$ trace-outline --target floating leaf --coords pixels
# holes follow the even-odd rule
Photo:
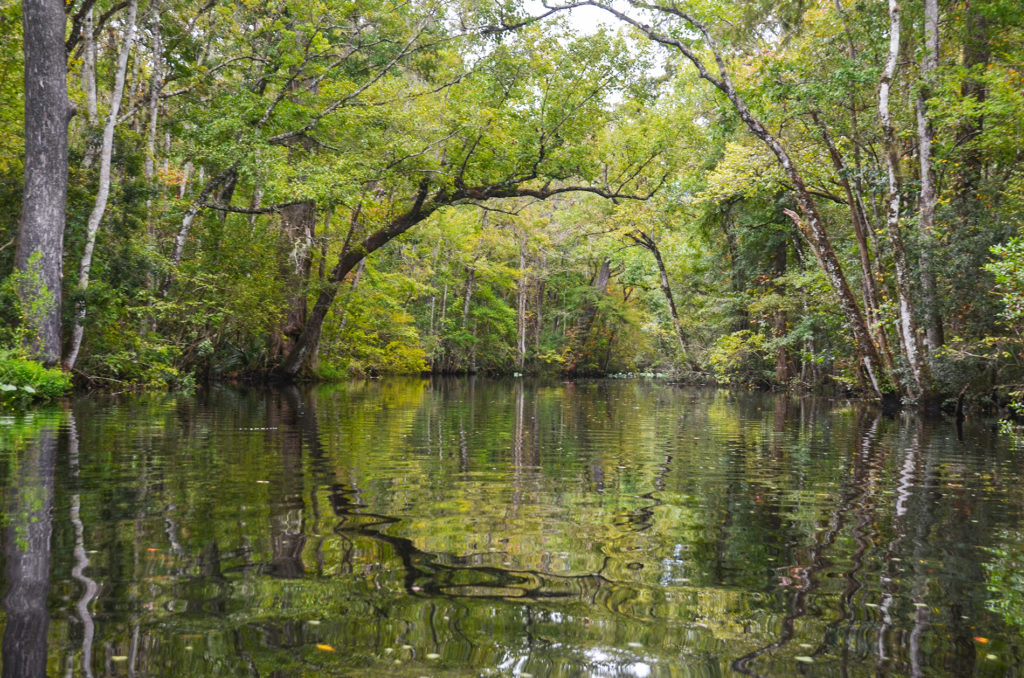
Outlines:
[[[335,652],[336,650],[331,645],[319,643],[316,645],[317,649],[328,652]]]

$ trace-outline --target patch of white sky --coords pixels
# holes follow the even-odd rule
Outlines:
[[[573,33],[580,36],[593,35],[603,30],[612,33],[621,32],[628,34],[628,25],[607,11],[590,5],[559,11],[545,21],[554,21],[561,17]],[[542,0],[525,0],[523,7],[528,15],[537,16],[545,14],[550,6],[556,5],[557,1],[546,3]],[[665,70],[662,64],[656,58],[647,70],[648,77],[654,78],[663,77]],[[609,92],[606,98],[607,103],[614,105],[622,101],[621,92]],[[632,40],[627,41],[639,52],[640,47]]]
[[[559,15],[564,16],[570,28],[579,35],[592,35],[598,32],[603,28],[612,32],[616,31],[622,24],[614,17],[603,9],[587,5],[559,12]],[[527,0],[524,7],[529,15],[536,16],[540,15],[547,11],[543,3],[539,0]]]

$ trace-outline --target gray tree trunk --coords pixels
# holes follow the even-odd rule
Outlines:
[[[885,143],[885,151],[888,185],[888,194],[886,216],[887,232],[892,252],[896,273],[900,332],[904,355],[911,371],[912,385],[908,385],[908,392],[915,397],[927,396],[929,389],[926,366],[921,355],[913,304],[910,271],[899,223],[901,205],[900,182],[898,170],[898,150],[890,110],[890,92],[896,69],[900,46],[901,20],[901,11],[897,0],[889,0],[890,30],[889,46],[886,63],[882,71],[879,94],[879,112]]]
[[[83,45],[82,52],[83,61],[81,69],[82,87],[86,95],[87,129],[82,165],[87,169],[92,167],[95,161],[98,147],[93,136],[94,128],[98,121],[96,70],[97,52],[94,36],[94,11],[91,7],[86,15],[83,23],[82,40]]]
[[[599,301],[606,293],[611,277],[610,260],[605,259],[601,263],[596,276],[592,282],[592,286],[595,291],[593,300],[587,304],[583,311],[578,327],[577,342],[584,342],[597,318]]]
[[[660,251],[653,238],[649,238],[651,245],[650,250],[654,256],[658,267],[659,273],[660,286],[668,306],[675,336],[682,360],[685,364],[689,364],[690,360],[685,340],[685,336],[675,301],[667,271]]]
[[[938,52],[939,44],[938,23],[939,13],[937,0],[924,0],[925,53],[921,65],[921,83],[916,100],[916,108],[921,184],[919,200],[919,228],[921,279],[925,317],[925,334],[926,344],[932,356],[944,343],[944,334],[942,320],[938,304],[937,284],[933,261],[936,244],[934,229],[934,218],[937,199],[935,175],[932,163],[932,151],[934,135],[933,127],[927,112],[927,101],[933,91],[935,74],[938,64]]]
[[[312,247],[315,239],[316,205],[312,200],[289,205],[281,210],[281,244],[283,260],[279,274],[285,282],[288,305],[281,325],[277,330],[273,340],[272,355],[276,358],[288,355],[294,347],[295,342],[306,325],[308,312],[307,295],[308,284],[312,267]],[[316,352],[316,344],[311,347],[311,351]]]
[[[517,368],[521,373],[525,367],[527,336],[527,290],[528,284],[527,275],[525,242],[521,242],[519,249],[519,276],[517,294],[517,328],[518,332],[517,351]]]
[[[855,192],[848,177],[848,171],[828,129],[817,113],[812,113],[812,119],[820,129],[839,181],[843,188],[849,207],[861,265],[861,284],[865,315],[877,343],[881,357],[889,371],[893,371],[894,366],[884,327],[878,323],[879,296],[870,255],[870,247],[867,234],[870,230],[859,194]]]
[[[536,283],[535,314],[535,330],[534,341],[535,349],[539,352],[541,346],[541,342],[543,327],[543,309],[546,287],[545,274],[543,273],[538,276]],[[546,272],[546,256],[542,251],[541,255],[540,270]]]
[[[129,10],[124,40],[118,60],[114,89],[111,95],[110,107],[104,129],[100,158],[100,172],[97,193],[93,209],[88,220],[86,242],[79,269],[78,289],[83,294],[89,286],[91,266],[98,231],[108,202],[114,133],[124,92],[129,57],[134,39],[138,0],[131,0]],[[84,300],[77,303],[70,348],[64,364],[65,368],[69,370],[74,369],[84,334],[84,323],[86,315],[86,309]]]
[[[98,116],[96,74],[96,48],[93,33],[94,29],[93,8],[86,13],[83,25],[83,63],[81,71],[83,89],[86,93],[87,107],[87,118],[88,124],[93,125],[97,124]]]
[[[145,176],[152,192],[156,169],[157,134],[159,111],[159,97],[163,84],[162,40],[160,29],[160,0],[151,0],[150,9],[150,46],[152,65],[149,88],[147,139],[147,150],[144,168]],[[152,196],[147,198],[146,208],[147,216],[147,232],[151,238],[155,236],[152,218]]]
[[[24,190],[15,255],[14,270],[33,273],[17,290],[24,307],[38,310],[24,318],[30,333],[26,340],[26,348],[31,356],[47,365],[58,365],[61,355],[62,257],[68,175],[68,123],[74,111],[67,95],[64,3],[58,0],[23,0],[23,17],[25,68],[25,137]]]
[[[667,271],[662,255],[658,246],[652,235],[639,231],[628,236],[638,245],[649,251],[654,257],[658,268],[660,288],[667,303],[673,328],[673,332],[676,339],[680,357],[684,364],[696,370],[696,365],[692,364],[686,345],[685,336],[675,301]]]
[[[164,298],[168,295],[174,280],[174,273],[183,258],[185,246],[194,221],[204,204],[221,185],[228,180],[235,170],[234,166],[213,177],[205,183],[196,199],[186,211],[175,237],[171,258],[171,269],[167,274],[162,285],[161,293]],[[186,165],[186,181],[188,176],[188,165]]]
[[[474,290],[476,269],[474,265],[470,264],[468,268],[468,272],[463,297],[463,304],[461,328],[464,333],[468,333],[471,331],[470,324],[470,318],[471,302]],[[475,360],[475,346],[471,345],[469,349],[467,369],[474,372]]]

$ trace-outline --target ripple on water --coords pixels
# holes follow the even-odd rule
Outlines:
[[[55,469],[33,468],[48,418],[4,422],[18,429],[17,446],[0,451],[5,518],[14,529],[50,496],[52,547],[36,561],[48,567],[51,667],[78,666],[88,651],[96,674],[109,665],[149,676],[303,675],[430,676],[719,676],[736,669],[763,675],[1008,675],[1021,671],[1024,545],[1020,532],[1024,462],[988,427],[969,421],[961,442],[948,424],[887,417],[849,403],[679,388],[648,381],[594,381],[551,385],[480,380],[387,380],[304,391],[220,390],[196,397],[90,399],[54,416],[60,429]]]

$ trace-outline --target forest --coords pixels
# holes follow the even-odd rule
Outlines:
[[[397,373],[556,374],[570,376],[654,373],[689,382],[800,390],[829,389],[937,408],[967,397],[991,405],[1015,404],[1024,388],[1024,163],[1024,7],[1016,0],[837,0],[520,3],[516,0],[202,0],[0,0],[0,396],[6,401],[68,388],[179,388],[212,379],[332,380]]]

